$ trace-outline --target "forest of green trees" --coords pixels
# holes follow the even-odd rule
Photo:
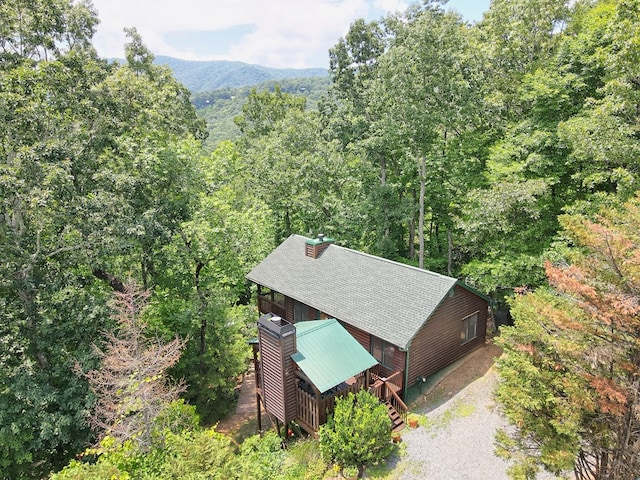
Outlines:
[[[236,117],[242,114],[242,109],[253,90],[260,91],[274,91],[277,86],[282,92],[306,98],[306,109],[316,110],[319,100],[326,95],[331,80],[327,77],[305,77],[261,82],[254,86],[250,86],[234,88],[228,87],[192,93],[191,100],[195,107],[198,115],[206,121],[208,135],[203,144],[203,150],[208,153],[212,152],[220,143],[227,140],[236,141],[241,135],[239,127],[234,121]]]
[[[640,467],[640,300],[638,184],[640,160],[640,0],[493,0],[482,21],[471,25],[437,1],[418,2],[401,15],[390,15],[375,22],[356,21],[329,52],[330,84],[326,94],[308,109],[306,98],[277,88],[251,91],[236,120],[237,138],[206,144],[207,122],[197,115],[190,92],[174,78],[168,67],[156,65],[135,28],[128,29],[124,64],[100,59],[91,43],[99,18],[89,0],[6,0],[0,3],[0,454],[0,479],[42,479],[80,457],[61,478],[243,478],[250,466],[260,473],[260,455],[280,455],[277,439],[253,440],[235,451],[232,441],[207,429],[232,408],[237,377],[246,369],[257,312],[245,274],[289,234],[328,234],[341,245],[459,278],[492,298],[500,309],[512,303],[517,328],[505,331],[503,348],[510,355],[500,368],[505,380],[501,398],[520,435],[498,437],[502,454],[520,459],[513,478],[532,478],[539,465],[556,472],[610,468],[605,478],[623,479]],[[162,368],[139,378],[146,352],[153,352]],[[125,365],[108,364],[118,351],[136,352]],[[259,478],[282,478],[277,461]],[[152,393],[166,402],[143,404],[139,392]],[[112,443],[121,448],[104,464],[100,460]],[[577,357],[593,342],[592,357]],[[521,386],[525,367],[532,383]],[[126,418],[129,430],[117,435]]]

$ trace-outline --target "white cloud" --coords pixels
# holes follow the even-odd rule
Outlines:
[[[407,6],[407,2],[402,0],[375,0],[374,4],[376,8],[385,12],[390,12],[392,13],[406,10]]]
[[[179,0],[94,0],[101,22],[93,42],[102,57],[122,57],[125,37],[122,31],[124,27],[135,26],[150,50],[157,55],[166,55],[187,59],[218,59],[235,60],[275,67],[291,67],[328,66],[328,49],[347,33],[350,24],[359,17],[375,18],[389,11],[403,10],[407,5],[401,0]],[[252,31],[234,40],[224,54],[203,53],[201,48],[173,45],[168,42],[167,35],[189,32],[225,31],[239,25],[252,25]]]

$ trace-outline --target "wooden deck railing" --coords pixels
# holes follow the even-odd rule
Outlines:
[[[383,402],[389,402],[406,423],[409,408],[403,401],[397,393],[401,391],[402,371],[397,371],[388,378],[373,376],[374,383],[370,387],[369,391]]]
[[[261,296],[258,299],[258,308],[261,313],[272,313],[281,317],[282,318],[286,318],[286,310],[285,306],[273,301],[267,297]]]
[[[320,426],[327,421],[328,414],[334,411],[336,398],[345,396],[350,392],[355,393],[363,388],[365,379],[364,375],[360,375],[354,378],[354,382],[345,386],[334,394],[323,398],[319,398],[314,394],[302,388],[298,387],[296,392],[297,404],[297,422],[306,430],[313,432],[317,432]]]
[[[407,420],[408,412],[409,408],[395,391],[391,390],[389,398],[389,402],[398,413],[401,417],[406,424]]]

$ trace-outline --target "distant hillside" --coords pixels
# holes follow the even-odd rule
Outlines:
[[[155,63],[168,66],[174,72],[174,77],[182,83],[194,93],[215,90],[228,87],[233,88],[256,85],[272,80],[318,77],[328,77],[328,70],[320,68],[298,69],[281,69],[271,68],[234,61],[189,61],[163,56],[155,56]]]
[[[261,91],[268,90],[272,91],[277,83],[282,91],[293,95],[304,96],[307,100],[307,108],[316,108],[318,100],[327,92],[330,84],[330,77],[295,78],[272,80],[256,85],[237,88],[225,88],[192,94],[192,103],[196,106],[198,115],[206,119],[209,134],[204,147],[207,151],[213,151],[222,140],[234,140],[241,134],[234,122],[234,117],[242,114],[242,108],[252,88]]]

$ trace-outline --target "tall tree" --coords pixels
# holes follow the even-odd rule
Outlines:
[[[156,420],[185,387],[179,383],[169,384],[166,371],[177,362],[184,347],[184,341],[178,338],[166,343],[159,339],[148,336],[144,319],[144,311],[150,292],[141,290],[131,283],[124,285],[124,292],[115,292],[113,303],[114,312],[112,315],[118,326],[117,332],[106,332],[106,346],[99,350],[100,366],[83,374],[87,379],[97,399],[94,409],[93,423],[100,431],[101,438],[107,435],[119,442],[134,441],[143,451],[151,446],[152,434]]]
[[[375,78],[379,58],[388,48],[389,34],[384,23],[375,21],[367,23],[362,19],[357,19],[351,26],[345,37],[340,38],[335,46],[330,49],[329,54],[330,72],[332,83],[329,93],[321,103],[320,108],[323,120],[344,146],[362,139],[366,136],[372,119],[367,112],[369,83]]]
[[[544,62],[553,51],[559,37],[557,33],[563,30],[569,12],[567,0],[493,0],[480,25],[481,30],[494,70],[493,80],[500,91],[508,94],[513,86],[517,86],[517,80],[526,73],[530,73],[536,69],[540,62]]]
[[[26,59],[37,61],[53,60],[72,50],[80,51],[90,47],[90,40],[98,23],[96,11],[89,1],[83,0],[74,4],[65,0],[39,0],[31,2],[9,0],[0,4],[0,68],[21,63]]]
[[[86,248],[88,244],[76,222],[75,214],[80,210],[74,194],[87,179],[81,166],[92,163],[88,139],[95,133],[96,112],[91,105],[92,87],[104,79],[108,71],[88,46],[97,18],[87,4],[62,1],[6,1],[0,7],[0,115],[3,126],[0,136],[0,275],[0,343],[2,347],[0,362],[0,468],[6,476],[13,478],[43,477],[51,468],[66,463],[68,458],[83,447],[90,434],[84,419],[92,400],[86,384],[71,373],[73,358],[91,358],[89,343],[96,337],[100,318],[104,312],[102,292],[91,284],[91,270],[87,265]]]
[[[501,381],[497,390],[497,397],[515,429],[502,432],[497,436],[499,453],[516,461],[511,470],[513,478],[533,478],[540,466],[556,474],[572,469],[578,479],[620,480],[634,478],[640,470],[640,297],[640,197],[636,197],[621,209],[610,209],[593,221],[581,216],[562,217],[564,231],[572,247],[545,265],[550,287],[523,293],[513,301],[514,326],[503,330],[499,342],[506,352],[497,365]]]
[[[250,319],[255,322],[254,313],[247,308],[247,288],[245,274],[273,248],[269,222],[269,209],[252,188],[250,167],[230,142],[222,142],[209,158],[200,158],[203,186],[199,192],[194,192],[195,208],[190,218],[177,227],[172,243],[163,249],[172,266],[164,271],[160,299],[155,306],[157,326],[168,335],[175,331],[190,337],[183,358],[174,371],[190,385],[184,397],[197,407],[202,420],[209,424],[220,419],[232,405],[237,376],[245,370],[249,350],[244,336]]]
[[[41,477],[83,448],[91,433],[84,419],[93,399],[86,382],[71,373],[74,358],[90,367],[95,360],[90,347],[101,329],[111,327],[103,315],[109,292],[123,288],[123,280],[130,274],[154,282],[153,266],[159,264],[157,252],[171,237],[170,230],[188,213],[188,196],[183,195],[190,182],[190,148],[197,143],[201,125],[189,103],[188,92],[175,81],[166,69],[155,69],[153,77],[98,59],[90,41],[97,18],[88,4],[45,0],[32,2],[3,1],[0,34],[0,117],[4,126],[0,134],[0,263],[1,343],[11,349],[0,356],[0,374],[3,386],[0,396],[0,468],[13,478]]]
[[[372,101],[379,95],[370,88],[378,74],[381,57],[387,50],[394,35],[389,17],[379,21],[366,22],[362,19],[355,21],[345,36],[329,51],[332,84],[328,94],[319,105],[323,132],[329,138],[336,139],[340,149],[346,155],[355,155],[363,161],[358,177],[363,184],[365,196],[352,210],[362,212],[353,216],[366,218],[366,224],[360,228],[358,248],[390,258],[397,258],[405,252],[403,229],[410,206],[400,187],[402,181],[397,179],[398,167],[387,138],[375,122],[381,114],[380,109],[372,108]]]
[[[517,73],[513,72],[507,85],[494,84],[487,104],[509,106],[503,116],[497,108],[493,113],[497,136],[487,155],[486,186],[481,189],[469,192],[459,221],[463,234],[465,262],[462,272],[477,288],[495,295],[499,302],[518,285],[538,285],[544,278],[540,260],[542,254],[550,245],[559,227],[557,217],[562,211],[595,199],[594,193],[613,191],[619,183],[628,193],[633,185],[629,173],[609,168],[619,150],[612,141],[613,136],[602,133],[598,126],[613,123],[589,116],[592,103],[603,96],[602,88],[606,80],[606,55],[611,41],[609,34],[613,18],[613,3],[607,1],[577,3],[561,30],[553,30],[553,21],[563,10],[558,2],[556,14],[544,17],[548,33],[539,41],[548,45],[535,55],[535,61]],[[597,160],[587,154],[596,145],[589,142],[589,132],[599,130],[597,147],[602,153]],[[545,2],[527,7],[516,2],[513,6],[513,14],[530,7],[533,13],[549,3]],[[511,29],[519,26],[495,25],[491,28]],[[506,3],[496,4],[495,8],[507,8]]]
[[[244,136],[237,142],[240,153],[251,167],[244,172],[252,181],[242,188],[251,188],[264,205],[268,206],[272,220],[272,240],[277,244],[292,233],[316,235],[319,231],[330,234],[348,230],[349,207],[344,198],[351,198],[360,177],[352,174],[352,169],[359,166],[357,161],[351,162],[352,156],[340,154],[334,142],[329,142],[322,134],[318,112],[304,110],[304,99],[276,90],[272,92],[253,92],[243,109],[246,114],[236,120],[243,127]]]
[[[447,256],[450,243],[447,238],[452,226],[452,207],[458,194],[468,188],[467,183],[474,178],[469,172],[482,165],[473,158],[462,158],[456,154],[461,148],[465,137],[479,127],[477,109],[482,105],[480,71],[470,48],[467,28],[456,14],[444,12],[440,6],[429,2],[424,8],[411,10],[405,22],[396,21],[396,35],[388,51],[379,59],[377,82],[371,87],[375,94],[376,125],[393,149],[393,156],[402,159],[400,169],[414,173],[407,181],[414,184],[414,195],[417,201],[418,265],[424,268],[426,255],[425,233],[431,241],[430,257]],[[425,222],[431,222],[428,230]],[[450,261],[447,269],[451,273]],[[443,238],[445,247],[441,248]]]
[[[640,102],[640,71],[636,46],[640,43],[639,1],[601,1],[582,14],[582,32],[589,32],[591,37],[575,39],[577,46],[583,46],[584,60],[578,64],[596,65],[600,74],[595,89],[586,100],[581,111],[561,124],[559,129],[560,139],[571,147],[569,158],[584,191],[614,193],[628,197],[633,196],[638,187],[637,171],[640,152],[639,136]]]
[[[234,119],[235,123],[240,129],[243,135],[249,138],[254,138],[267,135],[272,131],[277,128],[277,123],[281,120],[291,111],[303,111],[305,108],[306,100],[305,98],[282,92],[280,86],[276,85],[273,92],[267,91],[258,92],[255,88],[252,90],[243,108],[243,114]]]

